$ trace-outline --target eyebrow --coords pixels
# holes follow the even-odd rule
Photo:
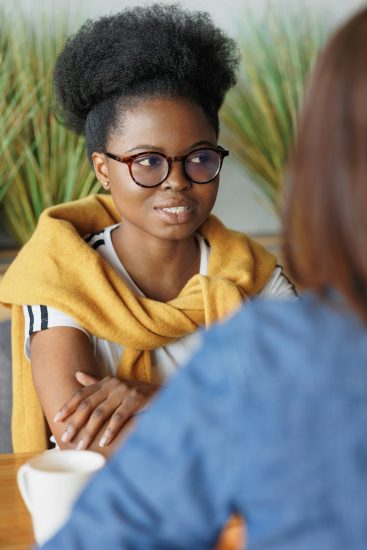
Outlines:
[[[164,152],[164,149],[158,146],[154,146],[146,144],[142,144],[133,147],[125,152],[128,153],[133,152],[139,149],[141,149],[159,152]],[[206,140],[202,140],[195,143],[189,146],[185,151],[189,151],[195,148],[203,145],[213,147],[217,146],[216,145],[216,144],[212,142]]]

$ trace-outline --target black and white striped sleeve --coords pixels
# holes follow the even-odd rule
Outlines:
[[[276,300],[279,299],[293,298],[293,299],[297,298],[297,292],[294,285],[292,283],[285,275],[281,266],[277,265],[272,274],[270,278],[258,295],[263,298]]]
[[[56,327],[72,327],[81,330],[91,337],[87,330],[83,328],[80,324],[71,317],[56,309],[45,305],[24,305],[23,309],[25,324],[24,322],[25,351],[26,357],[30,360],[30,337],[36,332]]]

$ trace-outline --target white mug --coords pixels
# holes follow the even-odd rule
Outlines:
[[[21,466],[17,475],[18,485],[24,501],[32,517],[33,528],[36,541],[40,546],[55,534],[68,519],[73,504],[90,477],[105,464],[105,459],[101,454],[91,451],[79,450],[51,450],[40,454]]]

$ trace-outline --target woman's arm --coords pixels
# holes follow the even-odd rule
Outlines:
[[[64,421],[54,422],[54,418],[61,407],[77,392],[86,392],[78,382],[74,374],[78,371],[82,371],[100,379],[101,374],[88,337],[84,332],[78,329],[69,327],[57,327],[38,332],[33,335],[31,341],[31,361],[34,384],[49,426],[60,448],[76,448],[80,440],[79,433],[70,441],[63,441],[62,437],[67,428],[70,419],[66,418]],[[90,450],[95,450],[107,456],[112,452],[124,436],[124,432],[130,428],[129,423],[125,424],[112,444],[102,448],[99,443],[108,425],[108,419],[101,426],[94,436],[89,446]],[[89,416],[93,413],[93,409],[89,411]]]

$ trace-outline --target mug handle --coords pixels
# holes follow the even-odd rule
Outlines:
[[[27,487],[27,476],[29,469],[29,468],[28,464],[23,464],[19,469],[17,473],[17,481],[19,489],[26,506],[30,513],[32,513],[32,506]]]

